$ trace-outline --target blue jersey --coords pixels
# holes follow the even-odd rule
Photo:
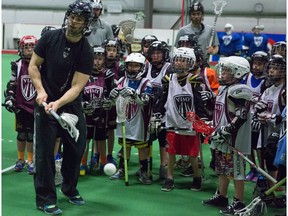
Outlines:
[[[243,47],[244,46],[249,47],[248,56],[251,57],[253,53],[254,53],[257,51],[263,51],[267,53],[268,53],[269,50],[267,44],[268,46],[268,37],[264,34],[258,34],[251,33],[244,35]]]
[[[242,39],[240,35],[241,34],[235,33],[230,34],[224,33],[219,33],[219,44],[220,42],[219,53],[220,55],[229,56],[235,55],[235,53],[240,53],[242,49]]]

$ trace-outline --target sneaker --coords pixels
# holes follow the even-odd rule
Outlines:
[[[112,155],[107,155],[107,163],[113,163],[116,167],[117,165],[116,160],[114,159]]]
[[[233,216],[235,213],[235,212],[240,210],[244,208],[245,208],[245,204],[239,201],[238,199],[234,198],[232,203],[228,206],[222,210],[220,210],[220,212],[221,214],[229,216]]]
[[[43,207],[40,206],[37,208],[47,214],[54,215],[58,215],[62,214],[62,210],[60,209],[55,205],[47,205]]]
[[[259,174],[260,173],[256,172],[253,177],[251,181],[256,183],[258,179],[259,175]]]
[[[85,176],[85,175],[88,171],[88,166],[86,165],[81,165],[80,168],[80,176]]]
[[[61,189],[60,188],[60,192],[69,199],[69,203],[76,205],[84,205],[84,201],[83,199],[79,194],[74,196],[68,196],[63,193]]]
[[[97,167],[98,169],[99,163],[99,154],[95,153],[97,154],[95,154],[92,156],[90,164],[91,168],[92,171],[96,171]]]
[[[251,169],[248,173],[245,178],[246,181],[252,181],[253,178],[257,172],[255,172],[255,171]]]
[[[193,169],[191,165],[189,167],[180,173],[181,176],[188,177],[193,176]]]
[[[152,182],[147,173],[148,172],[142,171],[141,170],[139,177],[139,181],[144,184],[147,185],[153,184],[152,183]]]
[[[167,168],[168,167],[164,166],[161,165],[159,169],[159,179],[166,179],[167,177]]]
[[[164,183],[164,184],[161,189],[162,191],[169,192],[173,190],[174,188],[174,180],[173,179],[169,179],[167,178]]]
[[[202,203],[204,206],[215,207],[227,207],[228,205],[228,198],[216,193],[211,197],[211,198],[207,200],[203,200]]]
[[[194,177],[193,180],[192,184],[190,189],[194,191],[200,191],[201,190],[201,186],[202,178],[200,177]]]
[[[115,174],[109,177],[110,180],[122,179],[125,175],[124,170],[123,169],[119,169]]]
[[[14,169],[16,172],[22,172],[24,168],[25,164],[25,161],[20,159],[17,161],[16,162]]]
[[[30,176],[31,175],[35,174],[34,165],[33,161],[29,161],[31,162],[28,162],[27,167],[27,172]]]

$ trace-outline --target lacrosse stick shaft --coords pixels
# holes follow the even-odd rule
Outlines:
[[[10,171],[14,169],[15,165],[13,165],[11,166],[6,168],[2,170],[1,171],[2,174],[6,172]]]
[[[153,168],[153,141],[149,141],[149,176],[152,181],[153,178],[152,170]]]
[[[266,194],[264,195],[268,195],[267,196],[271,194],[272,193],[286,182],[286,178],[288,177],[286,177],[284,178],[277,183],[264,193]]]
[[[205,178],[204,165],[203,151],[202,147],[201,138],[200,134],[198,134],[199,144],[199,152],[201,163],[201,167],[202,177]]]
[[[128,171],[127,155],[126,140],[126,133],[125,122],[123,122],[121,123],[122,131],[123,146],[124,162],[124,167],[125,181],[125,185],[128,186],[129,186]]]
[[[230,148],[242,158],[246,161],[253,167],[263,175],[269,180],[275,184],[276,182],[277,184],[277,180],[275,179],[267,173],[261,168],[259,167],[255,164],[247,157],[242,153],[235,148],[230,145],[227,144]]]
[[[59,122],[61,125],[60,121],[61,123],[61,118],[60,117],[53,109],[49,109],[49,113],[58,121],[59,121]],[[48,105],[46,104],[48,103],[44,102],[41,104],[45,107]]]

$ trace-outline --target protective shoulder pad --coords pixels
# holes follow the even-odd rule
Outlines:
[[[238,85],[233,85],[229,87],[228,92],[228,97],[231,97],[235,99],[243,99],[247,101],[251,101],[252,97],[252,91],[249,86],[248,86],[244,84],[236,84]]]

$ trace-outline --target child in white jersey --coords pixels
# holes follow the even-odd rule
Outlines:
[[[219,82],[221,86],[216,97],[215,109],[213,119],[213,124],[215,131],[211,138],[211,148],[215,149],[215,171],[218,176],[219,180],[218,192],[210,199],[202,201],[203,205],[207,206],[226,207],[219,212],[225,215],[234,215],[235,211],[239,210],[245,207],[244,200],[244,178],[245,180],[244,169],[245,161],[231,149],[230,145],[245,154],[250,154],[251,148],[251,115],[249,111],[250,107],[250,101],[252,97],[252,91],[248,86],[240,83],[241,79],[250,72],[250,64],[245,58],[234,56],[230,56],[219,62],[217,69],[219,76]],[[235,193],[233,201],[229,206],[228,201],[227,194],[229,183],[232,178],[233,180]]]

